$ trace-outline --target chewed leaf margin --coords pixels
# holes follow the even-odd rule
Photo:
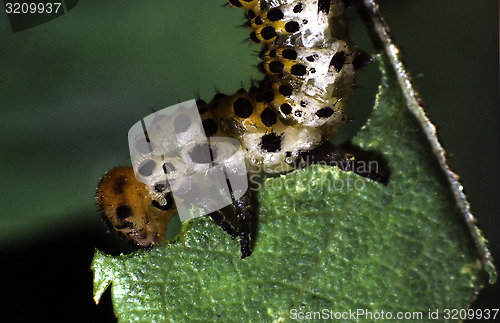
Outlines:
[[[387,160],[392,173],[387,186],[333,168],[316,166],[266,180],[259,194],[259,215],[254,254],[244,260],[239,259],[239,247],[207,217],[184,222],[181,233],[175,240],[150,251],[143,251],[114,258],[97,251],[92,267],[95,276],[94,287],[96,302],[110,283],[116,316],[127,321],[146,319],[156,321],[170,319],[193,320],[207,318],[236,319],[288,320],[293,310],[328,308],[344,311],[359,308],[390,311],[410,310],[423,312],[430,308],[467,308],[485,281],[485,272],[449,188],[430,147],[416,120],[408,110],[394,73],[382,58],[381,67],[383,78],[372,117],[353,142],[367,150],[380,152]],[[364,189],[341,189],[335,184],[355,183]]]
[[[115,257],[97,251],[92,266],[94,273],[94,298],[96,303],[111,284],[115,313],[119,319],[129,321],[145,320],[160,321],[168,319],[191,320],[212,318],[229,319],[291,320],[292,310],[311,311],[326,308],[341,312],[359,308],[375,311],[419,311],[426,314],[429,309],[466,308],[489,277],[490,282],[496,281],[496,273],[485,240],[475,225],[470,209],[457,178],[448,167],[444,152],[427,117],[387,26],[370,0],[364,0],[364,8],[371,8],[371,14],[364,19],[373,19],[376,37],[381,37],[382,56],[381,60],[382,82],[372,116],[353,141],[363,149],[381,154],[387,160],[391,175],[387,187],[332,168],[313,167],[266,180],[264,187],[259,193],[259,215],[254,254],[245,260],[239,259],[238,244],[226,235],[206,217],[184,222],[180,235],[175,240],[150,251]],[[338,181],[345,183],[358,180],[366,189],[343,190],[321,183]]]

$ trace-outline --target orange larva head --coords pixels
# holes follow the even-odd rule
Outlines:
[[[134,174],[132,167],[117,167],[105,174],[99,183],[96,194],[96,199],[104,220],[114,232],[127,241],[139,247],[148,248],[160,243],[164,241],[166,236],[166,228],[169,220],[177,213],[172,196],[166,197],[167,205],[160,205],[149,196],[145,185],[137,180]]]

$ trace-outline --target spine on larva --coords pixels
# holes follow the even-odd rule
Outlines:
[[[247,1],[246,14],[248,18],[248,26],[253,30],[250,37],[254,42],[265,45],[261,54],[263,60],[262,65],[272,83],[275,96],[272,105],[280,114],[284,120],[306,126],[320,129],[324,137],[330,138],[337,132],[338,128],[346,119],[345,108],[348,99],[353,92],[356,69],[354,62],[357,53],[347,35],[347,22],[344,12],[344,5],[342,1]]]
[[[262,46],[260,66],[267,77],[247,91],[242,89],[230,96],[218,93],[209,104],[199,100],[192,108],[178,107],[170,114],[155,113],[132,127],[139,131],[128,132],[133,168],[121,167],[110,171],[101,181],[96,195],[98,203],[105,219],[120,236],[141,247],[150,247],[164,240],[167,223],[178,210],[182,210],[185,197],[191,198],[190,204],[202,209],[218,210],[218,186],[206,176],[215,164],[224,164],[225,180],[234,175],[250,176],[263,172],[281,172],[291,170],[310,156],[314,157],[324,149],[325,141],[329,140],[346,120],[346,104],[353,91],[356,72],[366,61],[366,56],[356,49],[347,36],[347,20],[344,13],[344,2],[339,0],[228,0],[231,5],[245,10],[251,40]],[[234,237],[240,235],[242,258],[250,255],[250,226],[252,215],[250,207],[250,190],[238,199],[233,189],[232,198],[239,224],[237,231],[214,211],[210,215],[223,229]],[[201,174],[202,180],[192,179]],[[215,193],[212,199],[207,192]]]
[[[302,1],[280,0],[229,0],[231,6],[244,9],[247,19],[246,26],[251,29],[250,39],[261,46],[261,68],[267,74],[263,81],[247,90],[241,89],[233,95],[217,94],[209,104],[199,100],[197,104],[206,137],[231,137],[239,140],[243,150],[249,175],[264,171],[270,173],[292,170],[300,160],[302,153],[312,150],[325,140],[329,140],[346,120],[346,104],[354,89],[355,76],[359,67],[365,62],[365,56],[360,53],[348,38],[344,2],[340,0],[316,0]],[[156,152],[140,156],[142,160],[134,161],[134,168],[140,170],[141,165],[155,165],[142,180],[146,184],[153,198],[163,205],[165,192],[169,192],[170,188],[158,191],[159,184],[167,182],[171,178],[190,176],[199,167],[193,158],[186,160],[179,157],[166,158],[162,152]],[[170,132],[176,129],[173,120],[162,120],[155,137],[172,138]],[[189,157],[192,153],[186,144],[181,155]],[[199,132],[199,128],[187,128],[182,131]]]
[[[245,9],[247,19],[246,26],[251,29],[250,38],[253,42],[263,46],[260,56],[262,60],[261,67],[267,77],[256,87],[247,92],[242,90],[232,96],[218,95],[209,105],[214,118],[225,133],[238,138],[248,153],[250,166],[258,166],[268,172],[288,171],[301,152],[311,150],[322,140],[328,140],[336,134],[339,128],[346,120],[346,106],[349,98],[354,90],[355,77],[358,69],[365,61],[366,57],[353,45],[348,36],[344,2],[339,0],[326,0],[299,1],[283,0],[267,1],[229,0],[232,6]]]

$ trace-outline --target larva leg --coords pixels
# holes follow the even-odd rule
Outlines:
[[[235,213],[237,218],[238,224],[238,233],[240,237],[241,253],[241,259],[251,255],[252,254],[251,245],[251,239],[252,223],[254,212],[252,204],[252,191],[249,189],[241,198],[237,200],[233,203],[235,207]]]
[[[375,170],[371,169],[371,164],[363,160],[356,160],[353,155],[347,153],[337,146],[328,141],[323,141],[320,145],[309,151],[300,153],[301,159],[301,164],[307,166],[315,164],[320,164],[332,166],[335,166],[344,171],[351,171],[361,176],[383,184],[387,184],[387,176],[382,176]]]
[[[238,232],[232,225],[232,224],[227,221],[222,211],[221,210],[217,210],[217,211],[210,213],[209,215],[215,223],[221,227],[224,231],[230,235],[233,240],[237,235],[238,237]]]

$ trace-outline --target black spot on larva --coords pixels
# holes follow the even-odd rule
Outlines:
[[[318,0],[318,13],[321,12],[328,14],[330,10],[331,0]]]
[[[264,109],[261,115],[261,120],[264,125],[268,127],[270,127],[274,125],[277,122],[277,118],[274,112],[271,108],[268,108]]]
[[[294,115],[299,118],[302,117],[302,111],[298,110],[294,112]]]
[[[328,107],[326,107],[316,111],[315,115],[316,114],[319,118],[327,118],[333,115],[334,112],[332,108]]]
[[[291,67],[291,73],[296,76],[304,76],[307,72],[307,70],[305,66],[300,64],[297,64]]]
[[[151,160],[143,160],[138,167],[138,173],[143,176],[147,176],[145,177],[151,176],[156,165],[155,161]]]
[[[337,52],[332,58],[330,62],[330,66],[334,66],[335,69],[338,73],[341,70],[345,62],[346,56],[345,52],[341,51],[339,52]]]
[[[242,5],[239,0],[229,0],[230,4],[234,6],[239,8],[243,6]]]
[[[244,98],[240,98],[234,102],[233,107],[235,115],[242,118],[246,118],[250,117],[253,112],[253,107],[251,103],[248,99],[243,97]]]
[[[159,182],[155,184],[154,189],[156,192],[161,193],[167,189],[171,187],[170,186],[167,182]]]
[[[310,71],[310,73],[315,73],[316,71],[316,69],[315,68],[311,68]]]
[[[292,152],[290,151],[288,151],[285,153],[286,157],[291,157],[292,156]]]
[[[215,135],[218,129],[217,124],[214,119],[209,118],[202,121],[202,126],[207,137],[211,137],[211,136]]]
[[[191,124],[191,121],[188,115],[184,114],[179,114],[181,115],[176,116],[174,122],[174,128],[176,133],[181,133],[187,131]]]
[[[135,148],[138,153],[145,154],[152,152],[154,150],[154,146],[153,145],[148,139],[143,137],[143,138],[138,139],[135,143]]]
[[[273,61],[269,63],[269,71],[272,73],[278,74],[282,72],[284,67],[284,66],[281,62],[277,61]]]
[[[308,57],[307,55],[306,60],[310,62],[314,62],[315,60],[314,56],[312,55],[309,56]]]
[[[274,93],[270,90],[268,90],[257,94],[256,97],[255,96],[257,102],[272,102],[274,98]]]
[[[251,32],[250,35],[251,42],[252,41],[256,43],[259,43],[260,41],[261,40],[257,37],[255,32]]]
[[[263,97],[264,101],[271,102],[274,100],[274,93],[270,90],[263,92]]]
[[[308,20],[307,19],[303,19],[302,21],[302,25],[303,23],[304,25],[308,23]]]
[[[293,9],[293,12],[296,13],[300,13],[303,9],[302,3],[298,3]]]
[[[262,17],[257,17],[256,19],[255,17],[254,23],[257,25],[261,25],[263,22],[261,18]]]
[[[274,28],[269,26],[265,27],[261,30],[261,35],[263,39],[268,40],[269,40],[276,36],[276,32]]]
[[[301,100],[300,103],[301,107],[306,107],[307,106],[307,102],[303,100]]]
[[[290,33],[292,33],[297,32],[300,28],[299,23],[295,21],[290,21],[285,24],[285,30]]]
[[[286,49],[282,51],[282,54],[283,58],[291,60],[295,60],[297,57],[297,52],[295,50],[291,49]]]
[[[283,19],[284,16],[283,13],[280,9],[272,9],[267,13],[267,17],[269,21],[277,21]]]
[[[212,162],[216,157],[215,151],[210,148],[208,144],[197,144],[190,152],[190,156],[193,161],[194,162],[200,164],[207,164]]]
[[[247,16],[250,20],[251,19],[255,18],[256,15],[254,11],[252,10],[248,10],[247,12]]]
[[[290,114],[292,111],[292,107],[287,103],[285,103],[280,106],[280,108],[281,112],[286,115]]]
[[[116,210],[116,214],[119,219],[125,219],[131,216],[132,215],[132,211],[130,207],[126,205],[120,205]]]
[[[281,136],[279,136],[274,133],[270,133],[265,135],[261,138],[261,143],[260,145],[263,150],[267,152],[275,152],[281,150]]]
[[[165,204],[170,205],[171,205],[171,208],[174,204],[174,201],[173,196],[171,192],[164,194],[164,197],[167,203]]]
[[[123,194],[124,188],[126,186],[127,182],[127,178],[124,176],[120,176],[114,180],[113,187],[113,192],[116,194]]]
[[[156,208],[164,211],[168,211],[172,209],[174,206],[174,201],[170,192],[165,195],[166,204],[164,205],[160,205],[157,201],[153,200],[151,204],[152,206]]]
[[[277,56],[276,50],[272,49],[274,50],[270,50],[269,55],[269,57],[274,58],[278,57]]]
[[[263,9],[267,8],[268,4],[267,1],[261,1],[260,8],[261,10],[265,10]],[[246,0],[246,1],[250,2],[253,0],[248,1],[250,0]]]
[[[288,96],[292,95],[292,88],[286,85],[283,85],[279,86],[279,92],[284,96]]]
[[[167,175],[176,170],[175,166],[171,163],[169,162],[165,162],[162,166],[162,168],[165,174],[167,174]]]

